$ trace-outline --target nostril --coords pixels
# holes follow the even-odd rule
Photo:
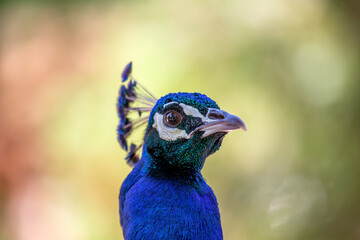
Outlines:
[[[212,112],[214,113],[209,113],[208,117],[210,118],[208,119],[214,119],[212,120],[219,119],[223,119],[226,117],[224,115],[217,113]]]

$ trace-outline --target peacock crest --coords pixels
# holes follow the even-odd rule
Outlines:
[[[157,98],[141,85],[135,79],[132,75],[132,61],[125,66],[125,67],[122,73],[122,84],[120,88],[117,104],[117,109],[120,120],[117,130],[120,146],[127,152],[126,160],[128,164],[133,165],[139,160],[139,152],[143,145],[143,141],[137,144],[133,142],[128,146],[129,139],[133,132],[139,129],[148,122],[150,113],[157,101]]]

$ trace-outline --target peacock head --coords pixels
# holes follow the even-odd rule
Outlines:
[[[171,93],[159,99],[151,112],[144,140],[146,149],[149,155],[156,160],[157,164],[165,165],[165,167],[201,169],[206,157],[215,152],[220,148],[224,136],[230,131],[241,128],[246,130],[244,122],[239,118],[220,109],[216,103],[205,95],[198,93]]]
[[[200,170],[205,162],[206,157],[215,152],[219,149],[225,135],[231,131],[238,129],[246,130],[244,122],[238,117],[230,114],[220,109],[216,103],[205,95],[198,93],[170,93],[157,100],[145,89],[141,87],[134,79],[130,79],[129,85],[121,91],[118,103],[120,122],[118,130],[120,143],[127,151],[126,133],[131,133],[137,121],[129,120],[126,115],[131,111],[137,111],[140,118],[145,120],[140,120],[141,124],[147,124],[143,143],[139,146],[132,144],[127,159],[131,162],[136,162],[138,158],[135,152],[143,146],[143,155],[146,154],[151,161],[151,164],[154,169],[178,170]],[[124,71],[126,80],[131,72],[131,62]],[[141,107],[130,107],[137,100],[141,101],[146,105]],[[143,118],[140,117],[145,111],[150,111],[150,116]],[[142,89],[144,94],[142,95],[133,90],[137,87]],[[129,127],[127,131],[123,131],[125,127]],[[125,71],[130,65],[130,70]],[[150,102],[154,103],[153,107]]]

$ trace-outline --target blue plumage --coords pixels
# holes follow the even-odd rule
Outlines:
[[[121,222],[125,239],[213,239],[222,239],[222,233],[220,221],[220,216],[215,195],[211,189],[206,183],[200,173],[196,174],[190,179],[185,179],[179,176],[172,177],[159,175],[155,176],[148,173],[143,167],[149,156],[146,152],[140,161],[135,166],[133,170],[126,179],[121,187],[120,196],[120,210]]]
[[[212,190],[207,184],[201,174],[201,170],[207,157],[219,149],[225,135],[230,131],[241,128],[246,130],[243,121],[239,118],[219,109],[218,105],[205,95],[197,93],[171,93],[157,100],[131,77],[127,87],[122,87],[119,94],[118,109],[120,120],[118,131],[118,138],[122,148],[129,152],[127,158],[128,162],[135,164],[133,169],[122,184],[119,197],[120,222],[123,229],[124,238],[133,240],[142,239],[223,239],[217,200]],[[128,150],[127,142],[132,131],[141,125],[147,123],[143,143],[138,146],[132,143]],[[123,73],[124,78],[129,78],[132,66],[128,64]],[[138,111],[139,120],[130,119],[131,111]],[[142,149],[142,155],[140,159],[136,152]],[[151,113],[147,118],[141,115],[146,112]],[[146,106],[132,106],[139,102]]]

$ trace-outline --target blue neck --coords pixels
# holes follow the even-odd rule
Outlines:
[[[199,170],[176,171],[177,167],[170,167],[151,156],[144,146],[142,157],[124,182],[120,194],[120,215],[125,239],[137,240],[144,239],[152,240],[159,239],[184,239],[213,240],[223,240],[219,210],[216,198],[212,190],[206,183]]]

